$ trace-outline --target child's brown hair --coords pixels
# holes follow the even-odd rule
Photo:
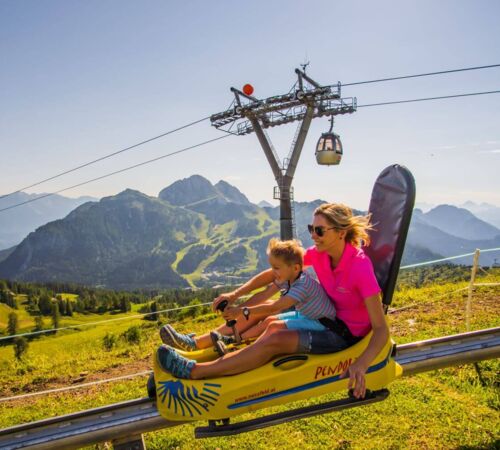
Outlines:
[[[302,269],[303,263],[303,258],[304,250],[302,247],[300,242],[296,240],[289,240],[283,241],[276,238],[272,238],[268,244],[267,251],[267,255],[271,255],[276,258],[283,260],[287,265],[299,264]]]

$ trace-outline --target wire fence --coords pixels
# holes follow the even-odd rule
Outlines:
[[[479,267],[478,262],[480,252],[487,253],[485,252],[499,251],[500,247],[491,249],[477,250],[475,252],[414,264],[403,266],[399,269],[406,269],[439,263],[451,260],[474,255],[475,256],[472,270],[471,281],[468,286],[434,297],[432,301],[415,303],[398,308],[393,309],[389,309],[388,314],[393,314],[416,307],[424,305],[432,305],[442,298],[451,296],[454,294],[468,290],[469,294],[466,306],[466,327],[469,331],[470,317],[470,306],[472,291],[473,287],[480,286],[492,287],[493,286],[500,286],[500,283],[475,283],[475,273]],[[15,401],[37,396],[61,393],[73,390],[87,388],[98,385],[150,375],[153,371],[149,370],[127,375],[99,380],[85,383],[23,394],[13,396],[9,396],[0,398],[0,402]],[[154,312],[131,315],[118,318],[54,329],[48,330],[43,330],[43,332],[51,332],[70,329],[76,329],[86,326],[99,325],[115,321],[146,317],[155,314],[165,313],[187,309],[211,305],[212,301],[204,303],[160,310]],[[8,336],[0,338],[5,339],[35,334],[39,334],[42,332],[34,332]],[[483,272],[487,273],[484,268],[480,268]],[[247,295],[240,298],[247,298],[251,295]]]
[[[419,267],[452,260],[475,255],[476,252],[469,253],[448,257],[428,261],[402,266],[401,265],[400,270]],[[480,253],[485,253],[497,251],[500,251],[500,246],[495,248],[485,249],[480,249]]]
[[[188,309],[212,305],[212,302],[206,302],[193,305],[189,305],[165,309],[152,312],[142,313],[92,322],[77,324],[68,326],[15,334],[0,337],[0,342],[18,337],[31,336],[43,334],[51,334],[58,331],[69,330],[78,330],[83,327],[96,326],[118,321],[130,320],[140,318]],[[476,252],[473,252],[444,258],[443,258],[402,266],[399,268],[402,270],[420,267],[430,265],[462,258],[475,255]],[[478,250],[482,253],[500,251],[500,247],[495,248],[485,249]],[[485,283],[483,284],[475,284],[475,286],[496,286],[498,283]],[[243,299],[248,298],[249,295],[240,297]],[[462,290],[468,289],[467,287]]]
[[[130,379],[151,374],[153,372],[150,370],[128,375],[127,375],[89,382],[71,386],[66,386],[61,388],[57,388],[40,391],[35,392],[0,398],[0,402],[4,402],[14,400],[19,400],[31,397],[50,394],[57,393],[65,392],[78,389],[86,388],[102,384]]]
[[[149,316],[154,315],[198,307],[210,305],[213,303],[211,302],[207,302],[199,304],[183,306],[179,307],[166,309],[153,312],[136,314],[134,315],[129,315],[117,318],[109,319],[93,322],[72,325],[70,326],[55,328],[24,333],[0,337],[0,341],[8,339],[12,339],[17,337],[26,336],[36,335],[40,334],[51,333],[59,331],[72,329],[77,330],[82,327],[95,326],[117,321],[130,320],[138,318],[143,318]]]

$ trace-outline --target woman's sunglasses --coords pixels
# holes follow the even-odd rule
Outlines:
[[[312,235],[313,233],[314,232],[317,236],[322,237],[324,236],[325,231],[333,229],[335,229],[334,227],[328,228],[323,227],[319,226],[314,227],[313,225],[309,224],[307,227],[310,234]]]

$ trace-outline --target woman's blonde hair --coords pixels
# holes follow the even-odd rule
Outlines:
[[[325,218],[328,223],[334,228],[339,231],[342,230],[346,231],[346,235],[345,240],[356,247],[367,246],[370,244],[370,237],[368,232],[374,228],[370,222],[371,214],[354,216],[351,208],[343,204],[331,203],[326,203],[321,205],[314,211],[314,215],[320,215]]]
[[[276,238],[273,238],[269,241],[266,253],[267,253],[268,257],[270,255],[283,261],[288,265],[299,264],[301,268],[303,265],[303,258],[304,250],[302,247],[300,242],[296,240],[289,240],[283,241]]]

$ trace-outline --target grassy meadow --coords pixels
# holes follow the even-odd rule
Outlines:
[[[233,437],[196,440],[193,433],[194,426],[203,424],[186,425],[146,434],[146,444],[149,449],[213,449],[217,448],[324,449],[475,449],[500,448],[500,365],[498,359],[479,363],[479,375],[474,365],[466,365],[422,374],[398,380],[389,386],[391,394],[386,401],[369,406],[297,421]],[[79,330],[67,330],[30,340],[27,353],[22,361],[15,360],[12,345],[0,345],[0,428],[146,396],[146,376],[57,393],[6,401],[1,400],[7,397],[143,372],[151,368],[152,355],[159,344],[158,323],[135,318],[84,326],[89,323],[135,315],[138,305],[128,314],[76,314],[61,318],[61,326],[80,325]],[[396,292],[389,317],[394,340],[401,344],[465,331],[465,306],[467,298],[466,281],[447,282],[436,280],[431,283],[423,283],[418,287],[402,287]],[[476,287],[472,301],[471,330],[500,326],[500,286]],[[220,318],[211,313],[178,322],[174,325],[181,331],[205,332],[220,323]],[[33,329],[33,320],[23,309],[23,299],[18,297],[21,332]],[[478,274],[477,282],[500,283],[500,268]],[[298,403],[293,406],[303,406],[337,398],[342,394],[334,394]],[[288,409],[288,405],[241,416],[245,419]],[[5,328],[10,308],[0,303],[0,329]],[[112,341],[113,345],[104,346],[105,336]],[[161,323],[169,322],[168,317],[161,317]],[[131,340],[131,327],[135,331]]]

